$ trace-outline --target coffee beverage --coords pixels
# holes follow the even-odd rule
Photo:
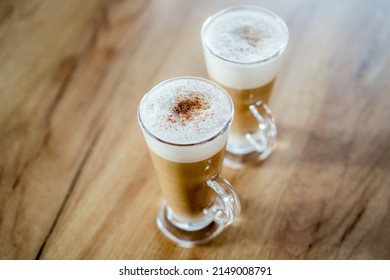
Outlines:
[[[273,87],[281,62],[281,58],[288,41],[288,31],[284,22],[272,12],[255,6],[237,6],[219,12],[208,18],[202,26],[201,35],[206,65],[210,79],[222,86],[230,95],[234,103],[235,115],[227,148],[228,153],[239,154],[245,154],[253,152],[261,153],[259,145],[254,145],[253,134],[259,131],[261,118],[254,116],[254,109],[250,110],[250,106],[261,100],[264,106],[269,102]]]
[[[164,198],[164,202],[157,218],[157,224],[162,232],[169,238],[181,245],[186,247],[204,243],[213,238],[238,217],[240,212],[240,205],[237,195],[228,182],[220,176],[230,127],[233,116],[233,104],[228,94],[218,85],[205,79],[193,77],[178,77],[163,82],[151,89],[143,98],[138,109],[138,118],[157,174]]]
[[[230,127],[233,116],[233,105],[230,97],[221,87],[214,83],[205,79],[193,77],[181,77],[168,80],[156,86],[145,95],[140,104],[138,111],[138,116],[160,184],[165,201],[157,219],[158,226],[165,235],[181,245],[185,246],[202,243],[212,238],[238,217],[240,210],[239,201],[229,183],[220,176]]]

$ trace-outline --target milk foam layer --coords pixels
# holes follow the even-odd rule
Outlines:
[[[205,159],[215,154],[225,146],[227,141],[227,128],[232,118],[233,106],[230,98],[224,90],[217,85],[207,80],[193,77],[173,78],[158,85],[148,92],[144,97],[139,108],[139,116],[141,125],[144,130],[144,135],[149,148],[158,155],[168,160],[179,162],[193,162]],[[221,135],[210,141],[206,141],[208,140],[221,133]]]
[[[218,82],[226,86],[238,89],[249,89],[258,87],[263,85],[274,79],[280,66],[281,56],[287,44],[288,38],[288,31],[286,25],[281,19],[271,12],[261,8],[248,6],[234,7],[220,12],[209,18],[202,27],[202,40],[206,64],[210,76]]]

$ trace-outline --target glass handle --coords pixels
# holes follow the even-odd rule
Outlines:
[[[253,146],[257,151],[264,153],[267,149],[271,150],[274,145],[275,145],[277,136],[277,131],[274,118],[273,117],[270,109],[263,101],[259,101],[249,106],[250,113],[257,119],[259,125],[259,129],[253,132],[246,133],[246,138]],[[266,158],[269,154],[264,154]]]
[[[216,193],[217,197],[212,206],[206,209],[205,208],[205,213],[219,224],[226,226],[232,224],[239,216],[241,211],[241,207],[239,199],[236,193],[230,183],[225,179],[219,175],[218,175],[211,179],[207,183],[208,187],[212,188]]]

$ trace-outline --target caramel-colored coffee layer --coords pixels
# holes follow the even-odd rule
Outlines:
[[[227,87],[219,83],[230,95],[234,105],[234,117],[232,125],[231,132],[233,134],[243,135],[248,132],[252,132],[258,129],[258,123],[254,116],[250,113],[249,106],[255,103],[260,100],[268,105],[271,95],[275,80],[275,79],[266,84],[260,87],[252,89],[244,89],[240,90]]]
[[[175,217],[184,221],[193,221],[202,218],[204,209],[211,205],[214,199],[215,194],[213,190],[207,186],[207,181],[216,174],[220,173],[222,167],[225,149],[225,147],[212,157],[201,161],[190,163],[178,163],[170,161],[160,157],[151,151],[150,152],[158,177],[162,189],[163,195],[167,202],[169,207],[173,210]]]

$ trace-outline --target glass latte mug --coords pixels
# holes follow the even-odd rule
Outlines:
[[[233,116],[234,107],[228,94],[218,85],[205,79],[193,77],[177,77],[163,82],[157,85],[144,95],[138,108],[138,119],[144,135],[160,184],[164,199],[157,218],[157,224],[162,233],[175,242],[184,247],[189,247],[209,241],[237,219],[240,213],[240,202],[233,188],[220,174],[222,167],[229,131]]]
[[[282,59],[283,54],[288,42],[288,29],[283,20],[270,11],[256,6],[235,6],[218,12],[207,19],[200,30],[204,56],[209,78],[223,87],[230,95],[234,103],[235,113],[232,130],[227,147],[227,162],[239,166],[264,160],[271,154],[276,144],[277,132],[274,119],[268,106],[273,87]]]

